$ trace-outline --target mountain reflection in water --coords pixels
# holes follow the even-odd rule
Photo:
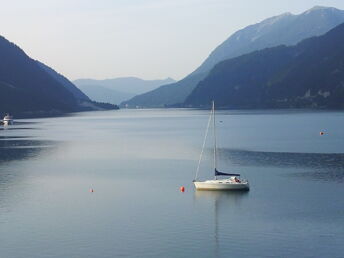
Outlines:
[[[240,150],[221,148],[223,149],[219,149],[219,155],[221,159],[229,161],[232,165],[243,166],[265,167],[294,168],[301,169],[303,170],[293,173],[288,173],[288,175],[311,179],[331,181],[342,183],[344,182],[344,153],[306,153],[284,152],[266,152],[258,151]]]
[[[26,137],[20,136],[19,137],[13,136],[5,136],[7,137],[2,136],[0,139],[0,163],[6,161],[20,160],[36,156],[44,149],[50,148],[56,145],[58,143],[54,141],[42,140],[38,140]]]

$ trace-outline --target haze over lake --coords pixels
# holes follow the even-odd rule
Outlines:
[[[217,111],[217,125],[219,144],[219,170],[240,173],[250,181],[251,188],[249,192],[195,192],[192,182],[197,165],[209,112],[208,110],[128,110],[76,113],[68,117],[16,120],[23,123],[0,129],[0,257],[237,257],[342,257],[344,252],[344,112],[283,111]],[[210,139],[199,175],[204,179],[212,178],[212,152]],[[185,186],[186,192],[180,193],[179,186]],[[320,137],[319,131],[326,133]]]

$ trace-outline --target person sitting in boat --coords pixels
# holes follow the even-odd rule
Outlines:
[[[239,178],[237,177],[234,178],[234,179],[236,183],[240,183],[241,182]]]

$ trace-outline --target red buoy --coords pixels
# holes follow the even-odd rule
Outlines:
[[[185,192],[185,190],[184,186],[181,186],[180,189],[181,192]]]

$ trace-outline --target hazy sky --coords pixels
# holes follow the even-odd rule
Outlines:
[[[0,0],[0,34],[21,47],[28,55],[45,63],[72,80],[79,78],[95,78],[99,79],[126,76],[136,76],[146,79],[153,79],[169,77],[180,79],[198,67],[210,53],[216,47],[237,30],[266,18],[286,12],[298,14],[316,5],[331,6],[344,10],[344,0],[208,0],[10,0]]]

